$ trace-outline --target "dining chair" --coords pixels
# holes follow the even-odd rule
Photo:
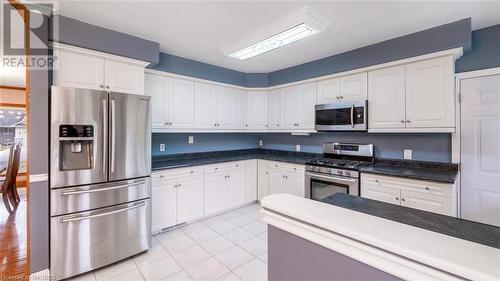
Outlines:
[[[20,201],[20,197],[18,193],[17,186],[17,176],[19,171],[20,165],[21,145],[21,143],[17,143],[19,144],[16,144],[14,150],[13,167],[13,171],[11,176],[13,179],[12,184],[13,182],[13,184],[9,190],[10,193],[14,203],[15,208],[19,205]]]
[[[10,202],[9,201],[9,187],[11,184],[11,179],[10,175],[12,172],[12,167],[14,156],[14,146],[11,146],[9,150],[9,155],[5,177],[2,183],[1,188],[2,197],[4,204],[4,206],[10,214],[11,213],[13,212],[13,209]]]

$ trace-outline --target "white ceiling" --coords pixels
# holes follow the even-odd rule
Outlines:
[[[317,2],[297,1],[225,1],[221,2],[201,1],[72,1],[61,1],[58,8],[61,14],[94,24],[159,42],[161,51],[167,53],[245,72],[269,72],[340,53],[396,37],[465,18],[471,17],[473,30],[500,23],[500,1],[483,2],[479,1],[418,1],[393,2],[367,1],[321,1]],[[256,30],[264,28],[304,6],[310,6],[332,22],[326,30],[319,34],[246,61],[240,61],[224,56],[220,50],[240,40]]]

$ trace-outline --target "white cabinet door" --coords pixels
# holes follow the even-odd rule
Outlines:
[[[268,195],[270,191],[269,190],[269,162],[265,160],[258,160],[258,189],[257,193],[258,197],[258,200],[261,200],[264,196]]]
[[[269,169],[268,171],[269,173],[268,178],[269,176],[269,194],[283,193],[284,192],[284,175],[282,171],[277,170],[273,169]]]
[[[54,86],[82,88],[97,90],[104,90],[104,59],[88,55],[83,55],[62,50],[58,50],[57,53],[58,59],[56,60],[57,68],[54,72]]]
[[[195,108],[195,99],[194,82],[187,80],[173,78],[169,78],[168,96],[169,96],[168,116],[169,128],[193,128],[195,116],[194,112]],[[154,109],[154,103],[152,103]]]
[[[203,178],[200,174],[195,176],[191,176],[183,177],[178,178],[177,197],[177,205],[178,223],[181,223],[199,218],[203,216],[203,197],[204,199],[203,190]]]
[[[245,202],[245,169],[242,167],[228,171],[227,176],[227,208],[229,208],[241,205]]]
[[[176,187],[176,179],[168,179],[157,177],[153,174],[152,189],[151,188],[152,194],[151,196],[152,200],[152,229],[153,233],[159,232],[163,229],[177,224],[177,210]]]
[[[347,102],[365,100],[367,99],[368,85],[367,87],[368,83],[367,72],[357,74],[340,77],[340,102]]]
[[[452,206],[450,198],[438,196],[433,195],[420,192],[416,192],[409,190],[401,190],[401,205],[408,207],[422,210],[441,214],[446,215],[453,216]]]
[[[452,56],[413,63],[406,65],[406,126],[410,128],[441,127],[455,127],[455,108],[454,85],[454,61]]]
[[[216,106],[217,110],[216,124],[216,129],[234,129],[234,123],[233,119],[234,115],[233,113],[234,107],[234,103],[233,99],[234,97],[233,93],[230,88],[222,87],[217,85],[215,90],[217,98]]]
[[[222,172],[207,174],[204,177],[204,214],[207,215],[215,213],[223,210],[226,208],[227,196],[227,190],[226,186],[227,184],[226,173]]]
[[[369,87],[368,94],[369,129],[386,128],[405,128],[405,66],[397,66],[368,72]]]
[[[393,204],[400,205],[400,190],[401,189],[387,186],[376,186],[368,184],[362,183],[361,188],[361,197],[372,199]]]
[[[283,129],[292,130],[297,128],[297,121],[296,117],[299,110],[299,105],[298,101],[300,100],[300,92],[299,87],[295,86],[283,88],[281,93],[280,112],[280,128]]]
[[[269,129],[273,130],[277,130],[280,129],[280,111],[281,95],[281,91],[280,89],[276,89],[269,92],[268,97],[268,119]]]
[[[213,85],[203,83],[195,82],[195,127],[201,129],[216,128],[216,100],[215,89]]]
[[[246,124],[247,129],[252,130],[264,130],[267,128],[268,120],[268,96],[267,92],[263,91],[249,91],[247,98],[247,119]]]
[[[253,202],[257,200],[257,192],[258,170],[258,163],[257,165],[258,160],[254,159],[250,160],[245,161],[245,202]]]
[[[132,64],[110,60],[105,60],[105,81],[106,89],[110,91],[115,92],[142,95],[144,94],[144,67]]]
[[[245,91],[238,89],[233,89],[234,98],[233,99],[233,109],[234,107],[233,114],[233,118],[234,128],[236,129],[243,130],[247,127],[245,127],[246,121],[246,103],[247,95],[246,91]]]
[[[332,78],[334,79],[330,79],[319,81],[317,84],[317,95],[316,104],[324,104],[336,102],[340,102],[340,79],[338,78]]]
[[[150,102],[152,109],[151,117],[152,121],[152,128],[168,128],[167,121],[166,110],[168,107],[168,78],[159,75],[149,74],[145,76],[145,95],[151,96],[151,102]]]
[[[300,85],[299,89],[299,93],[295,100],[298,104],[297,103],[296,108],[300,109],[295,113],[297,114],[296,121],[298,129],[307,130],[314,130],[315,120],[315,107],[316,87],[316,83],[310,83],[306,84]]]
[[[303,197],[305,196],[305,182],[304,175],[299,173],[287,173],[285,176],[285,181],[284,186],[285,190],[284,192],[295,195]]]

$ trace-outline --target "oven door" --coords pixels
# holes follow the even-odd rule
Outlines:
[[[367,106],[367,101],[358,101],[360,102],[325,104],[315,106],[315,129],[318,131],[363,131],[367,130],[367,125],[366,118],[367,114],[366,110]]]
[[[338,176],[332,175],[322,175],[314,173],[308,172],[306,174],[306,197],[315,200],[320,201],[336,193],[343,193],[352,195],[357,196],[359,195],[359,179]]]

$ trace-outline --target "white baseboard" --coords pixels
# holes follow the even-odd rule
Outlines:
[[[32,281],[50,281],[50,271],[49,269],[46,269],[33,273],[29,276],[29,280]]]

